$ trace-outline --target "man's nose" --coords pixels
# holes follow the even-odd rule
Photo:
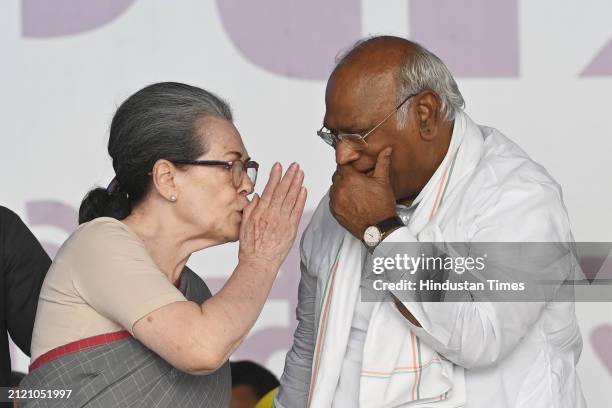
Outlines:
[[[340,141],[336,146],[336,152],[335,150],[336,160],[337,165],[343,165],[347,164],[356,160],[360,157],[360,153],[354,149],[351,148],[346,142]]]

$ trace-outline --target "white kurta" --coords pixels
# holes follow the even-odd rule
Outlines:
[[[461,375],[455,377],[454,388],[462,388],[458,406],[475,408],[583,408],[585,404],[576,370],[582,342],[572,303],[504,303],[500,302],[426,303],[406,302],[405,305],[421,324],[421,328],[412,325],[406,320],[401,321],[421,340],[461,370]],[[518,146],[494,129],[477,125],[463,112],[456,117],[449,153],[417,199],[414,222],[395,231],[387,239],[402,242],[567,242],[573,239],[560,187],[542,167],[530,159]],[[346,233],[329,212],[328,196],[324,196],[301,240],[301,278],[297,312],[298,324],[292,349],[288,352],[280,390],[275,401],[275,407],[307,407],[317,333],[321,320],[322,300],[327,282]],[[432,210],[426,206],[432,199],[454,152],[458,159],[443,202],[431,220],[418,213]],[[364,406],[438,406],[435,402],[419,405],[418,401],[397,405],[379,402],[362,385],[358,399]],[[319,375],[332,387],[336,387],[343,367],[351,367],[350,362],[337,368],[337,375]],[[362,361],[375,361],[378,344],[366,344]],[[399,314],[392,304],[384,302],[378,309],[387,308],[389,313]],[[385,327],[371,321],[368,330]]]

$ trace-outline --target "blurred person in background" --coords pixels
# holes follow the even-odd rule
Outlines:
[[[230,408],[255,408],[262,398],[279,386],[279,381],[271,372],[264,367],[252,361],[237,361],[230,362],[232,382],[232,396]]]
[[[20,372],[13,371],[12,370],[11,375],[10,387],[18,388],[21,381],[25,376],[27,374]]]
[[[168,82],[150,85],[130,96],[117,110],[111,124],[108,148],[116,175],[107,188],[96,188],[86,195],[79,210],[79,226],[60,249],[41,290],[32,343],[32,362],[29,373],[20,384],[22,389],[73,390],[68,400],[71,406],[221,407],[230,405],[231,378],[228,358],[248,334],[260,312],[280,267],[294,241],[306,197],[302,172],[294,162],[283,176],[281,165],[276,162],[261,196],[248,197],[253,191],[259,166],[249,156],[226,103],[208,91],[188,85]],[[221,290],[213,296],[202,279],[185,266],[191,254],[204,248],[239,240],[238,265]],[[20,406],[46,406],[66,403],[66,399],[26,400]]]
[[[9,333],[13,341],[26,355],[30,356],[30,346],[39,294],[45,276],[51,264],[51,260],[33,234],[18,216],[7,208],[0,206],[0,288],[2,295],[0,306],[0,387],[8,387],[11,383],[11,364],[8,337]]]

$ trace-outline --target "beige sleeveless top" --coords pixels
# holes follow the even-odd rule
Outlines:
[[[140,319],[158,308],[177,301],[187,301],[183,295],[156,266],[139,237],[120,221],[113,218],[101,217],[81,225],[61,247],[46,276],[40,294],[31,345],[32,361],[48,351],[71,342],[96,335],[125,330],[132,334],[133,325]]]

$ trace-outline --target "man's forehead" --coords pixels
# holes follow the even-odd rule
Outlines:
[[[329,127],[342,130],[348,130],[345,126],[351,126],[352,131],[362,126],[369,126],[372,117],[377,117],[378,111],[383,110],[389,110],[395,103],[395,78],[388,73],[377,74],[363,73],[365,74],[335,75],[331,77],[326,90],[326,107],[325,124]]]

